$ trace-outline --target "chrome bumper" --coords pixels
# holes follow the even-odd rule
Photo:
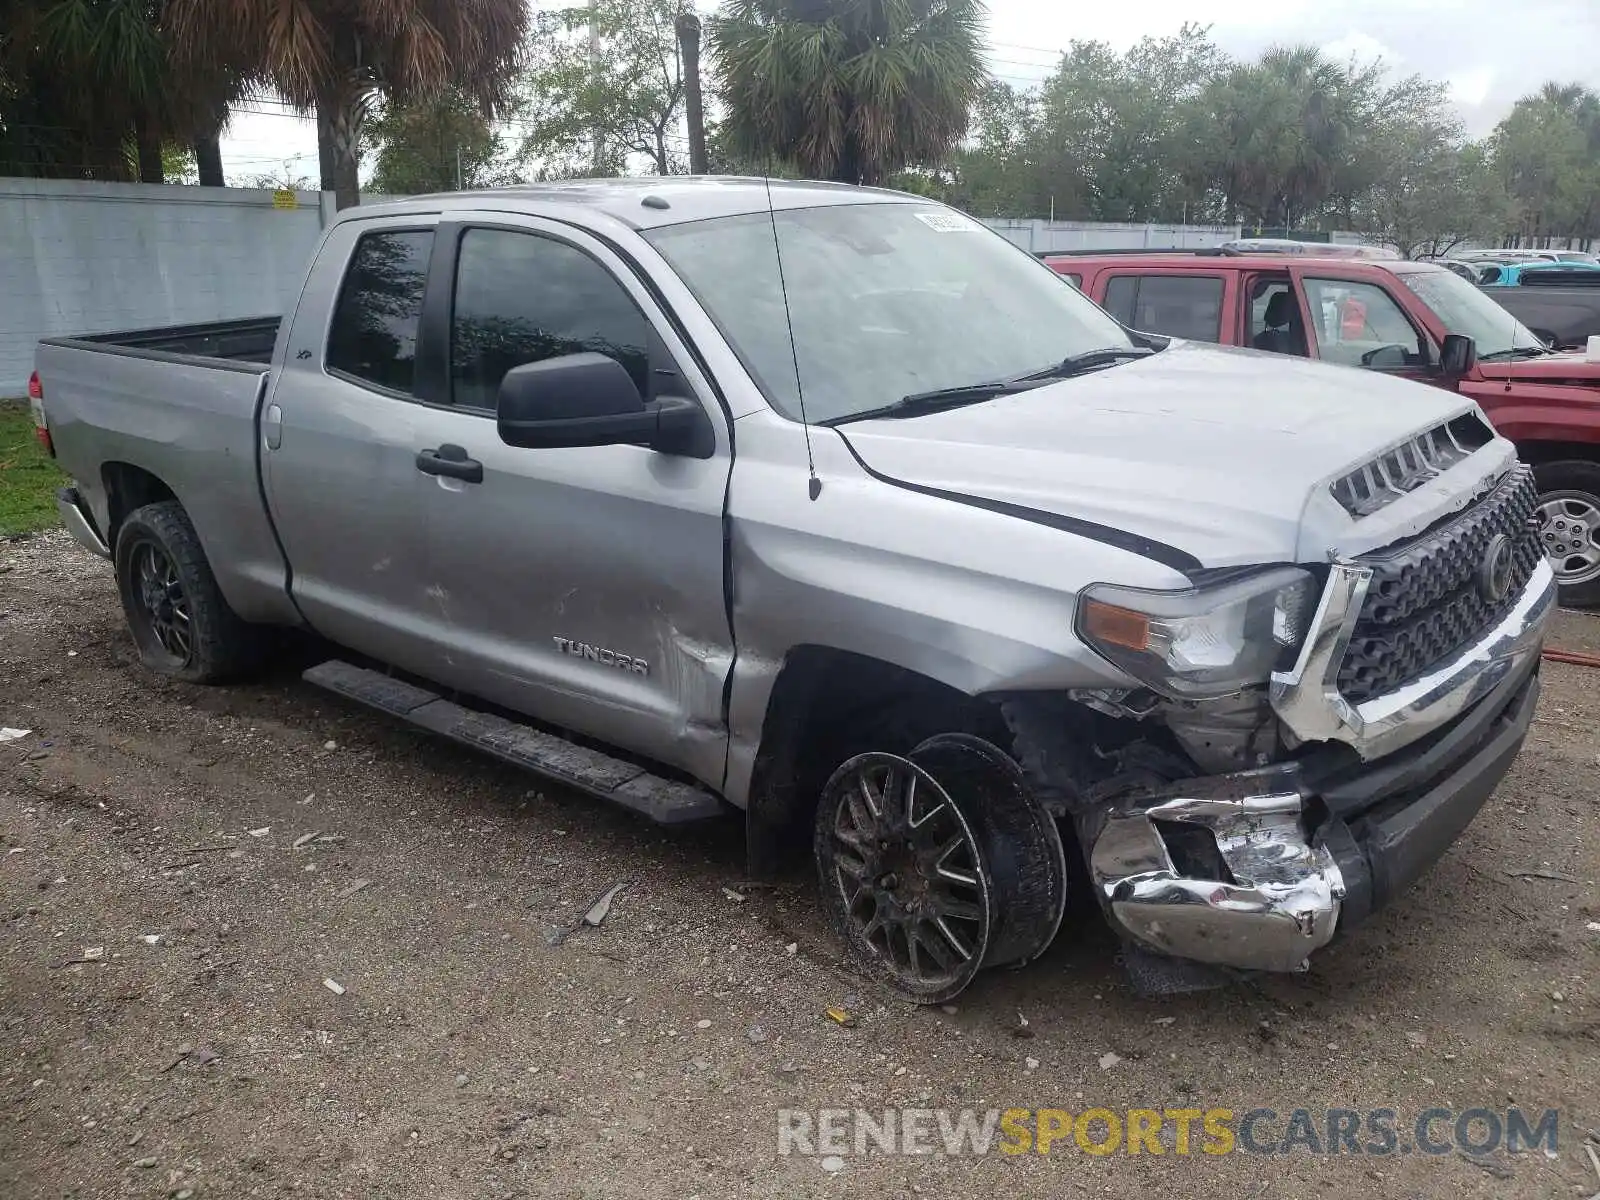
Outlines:
[[[57,493],[58,512],[64,527],[86,548],[105,558],[111,558],[111,551],[105,542],[95,530],[82,508],[80,496],[76,488],[60,488]]]
[[[1288,972],[1306,969],[1309,955],[1333,938],[1346,888],[1338,867],[1326,847],[1309,843],[1303,828],[1303,797],[1292,774],[1276,767],[1262,771],[1197,781],[1113,811],[1095,841],[1089,861],[1094,882],[1114,922],[1141,944],[1172,956],[1248,970]],[[1232,882],[1187,877],[1177,869],[1155,820],[1202,827],[1212,834]]]
[[[1293,669],[1272,675],[1269,700],[1280,719],[1302,741],[1337,741],[1349,744],[1364,761],[1380,758],[1452,722],[1541,650],[1545,627],[1556,607],[1556,589],[1552,568],[1541,558],[1514,608],[1494,627],[1448,662],[1393,692],[1353,705],[1338,692],[1337,676],[1371,580],[1368,568],[1345,564],[1334,564],[1309,636]]]

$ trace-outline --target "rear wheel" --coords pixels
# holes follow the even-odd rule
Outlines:
[[[825,787],[816,818],[815,845],[824,908],[856,961],[887,987],[917,1004],[941,1003],[962,992],[984,967],[1020,964],[1042,953],[1058,930],[1066,900],[1065,858],[1053,819],[1031,797],[1013,761],[995,746],[972,736],[952,734],[929,739],[906,757],[877,751],[855,756],[839,767]]]
[[[1541,543],[1555,573],[1560,592],[1559,601],[1566,607],[1600,607],[1600,464],[1575,460],[1550,463],[1534,468],[1540,494],[1537,518]]]
[[[145,666],[158,674],[196,683],[215,683],[234,679],[260,666],[267,648],[264,631],[241,620],[223,598],[192,525],[179,502],[166,501],[139,508],[125,519],[117,534],[115,565],[120,595],[133,639]]]

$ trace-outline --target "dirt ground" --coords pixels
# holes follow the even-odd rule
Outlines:
[[[742,892],[742,843],[735,824],[672,835],[356,709],[301,683],[292,664],[261,685],[211,691],[161,682],[141,671],[126,640],[107,566],[56,534],[0,546],[0,724],[33,731],[0,747],[0,1198],[41,1197],[688,1197],[779,1196],[1588,1197],[1600,1188],[1583,1141],[1600,1141],[1600,843],[1595,818],[1600,782],[1600,674],[1550,663],[1538,724],[1515,770],[1459,844],[1405,900],[1320,956],[1308,974],[1161,1002],[1132,997],[1102,928],[1067,927],[1043,962],[983,979],[950,1010],[918,1009],[880,996],[840,964],[805,880]],[[1402,1128],[1421,1109],[1561,1109],[1558,1151],[1491,1156],[1089,1156],[1064,1143],[1048,1156],[779,1156],[778,1109],[940,1107],[1398,1109]],[[607,921],[552,945],[550,934],[625,879]],[[1600,619],[1563,613],[1554,644],[1600,652]],[[853,1029],[829,1020],[830,1005],[855,1014]]]

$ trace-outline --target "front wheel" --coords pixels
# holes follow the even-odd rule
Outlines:
[[[194,683],[217,683],[236,678],[261,665],[266,647],[264,631],[241,620],[224,600],[191,522],[178,501],[166,501],[142,507],[127,516],[117,533],[115,568],[122,603],[133,639],[145,666],[158,674]]]
[[[1555,573],[1561,605],[1575,608],[1600,607],[1600,464],[1577,460],[1548,463],[1534,468],[1539,492],[1537,518],[1541,545]]]
[[[852,956],[867,972],[905,999],[921,1004],[941,1003],[961,993],[983,968],[1025,963],[1044,951],[1058,930],[1066,903],[1065,859],[1059,833],[1051,816],[1034,800],[1014,762],[998,748],[975,737],[952,733],[927,740],[908,756],[870,751],[841,764],[824,789],[816,818],[815,845],[823,906]]]

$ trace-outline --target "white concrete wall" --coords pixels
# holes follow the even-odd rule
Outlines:
[[[1034,253],[1119,249],[1192,249],[1216,246],[1240,237],[1240,226],[1195,226],[1160,224],[1131,224],[990,218],[982,221],[1015,244]]]
[[[296,210],[274,209],[271,191],[0,178],[0,396],[23,394],[33,364],[35,345],[39,338],[276,314],[292,303],[333,200],[315,193],[300,193]]]

